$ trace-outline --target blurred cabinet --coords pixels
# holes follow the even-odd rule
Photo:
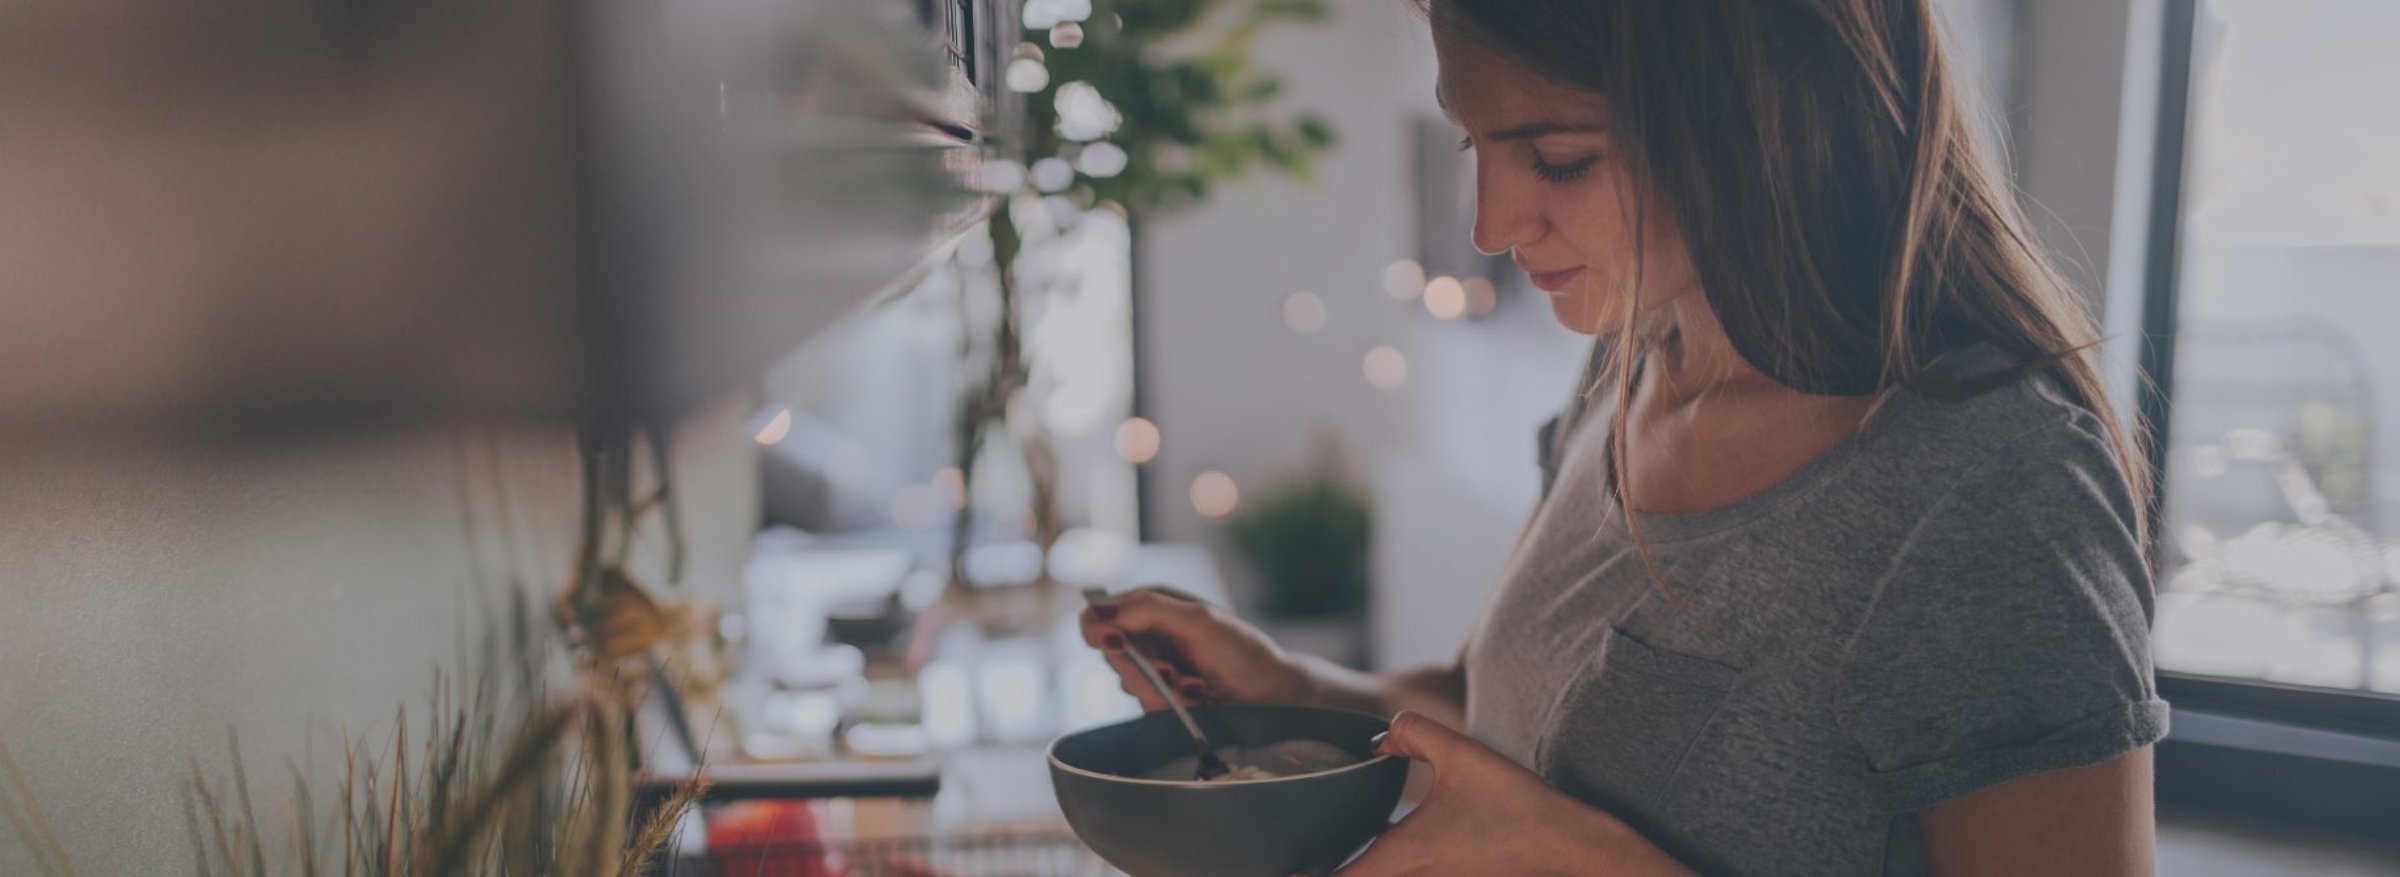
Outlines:
[[[988,68],[1016,27],[1013,0],[532,0],[511,3],[235,0],[196,4],[100,0],[0,7],[0,325],[0,431],[189,423],[243,429],[297,420],[425,414],[670,414],[744,382],[870,297],[898,286],[980,217],[985,200],[964,188],[1000,93]]]

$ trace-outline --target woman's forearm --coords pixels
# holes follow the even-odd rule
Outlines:
[[[1313,705],[1390,716],[1404,710],[1419,713],[1453,728],[1464,727],[1464,678],[1456,664],[1436,664],[1388,674],[1373,674],[1351,669],[1314,656],[1300,658],[1313,680]]]

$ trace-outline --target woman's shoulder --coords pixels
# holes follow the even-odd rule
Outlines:
[[[1970,395],[1941,397],[1903,391],[1887,423],[1877,424],[1877,439],[1889,452],[1932,470],[1966,474],[1971,471],[2005,481],[2015,476],[2071,470],[2122,480],[2122,466],[2110,429],[2098,414],[2070,393],[2057,377],[2045,371],[2031,371]]]
[[[1989,537],[2036,519],[2084,534],[2081,538],[2114,538],[2138,532],[2139,507],[2107,424],[2052,377],[2037,371],[1967,397],[1941,398],[1908,393],[1891,400],[1862,435],[1855,465],[1842,486],[1843,495],[1870,508],[1854,526],[1877,524],[1900,542],[1947,529]]]

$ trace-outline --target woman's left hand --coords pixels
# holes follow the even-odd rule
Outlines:
[[[1693,874],[1617,819],[1549,787],[1539,777],[1487,746],[1420,715],[1404,712],[1397,716],[1378,751],[1426,762],[1434,771],[1430,790],[1416,810],[1378,837],[1363,855],[1337,873],[1337,877],[1407,877],[1468,874],[1562,874],[1644,877]]]

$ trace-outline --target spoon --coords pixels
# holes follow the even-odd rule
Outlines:
[[[1130,660],[1149,684],[1160,694],[1194,741],[1198,756],[1196,779],[1203,781],[1212,780],[1232,771],[1216,754],[1215,747],[1161,676],[1149,657],[1139,650],[1128,637],[1124,649]],[[1102,588],[1087,588],[1082,592],[1088,604],[1095,606],[1106,602],[1110,596]]]

